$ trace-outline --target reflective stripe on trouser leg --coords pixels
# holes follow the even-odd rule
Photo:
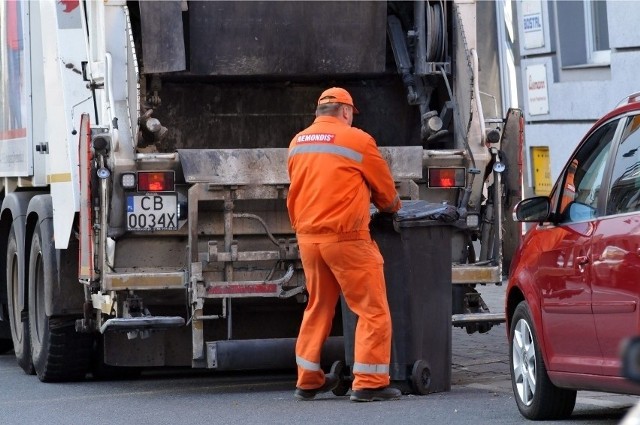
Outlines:
[[[317,244],[301,243],[299,247],[306,280],[306,287],[309,295],[309,299],[303,317],[296,345],[296,359],[298,367],[298,377],[296,387],[304,389],[313,389],[321,387],[324,383],[326,377],[320,367],[320,359],[322,347],[329,335],[340,291],[338,284],[329,268],[323,259]]]
[[[296,362],[297,366],[310,371],[317,371],[321,370],[321,366],[320,363],[317,363],[309,361],[299,356],[296,356]]]
[[[354,362],[353,368],[353,372],[356,373],[379,374],[384,374],[389,375],[389,364],[367,364],[356,362]]]
[[[335,244],[321,244],[320,248],[323,256],[331,268],[339,283],[346,301],[350,308],[359,317],[355,333],[354,366],[354,376],[352,389],[377,388],[389,385],[389,368],[391,348],[391,318],[387,300],[383,269],[383,260],[375,242],[368,240],[359,240],[355,241],[346,241]]]

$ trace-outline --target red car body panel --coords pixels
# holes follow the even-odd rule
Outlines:
[[[620,351],[620,341],[640,333],[638,304],[640,295],[640,214],[631,214],[604,218],[598,221],[590,247],[592,263],[593,314],[603,357],[603,374],[608,375],[619,375],[621,366]]]
[[[621,343],[626,339],[640,334],[640,210],[632,213],[604,216],[574,223],[555,224],[547,222],[535,225],[525,235],[512,260],[505,307],[508,333],[511,325],[511,316],[517,304],[523,299],[527,302],[531,313],[534,329],[549,377],[554,384],[563,388],[616,392],[628,394],[640,394],[640,385],[635,384],[621,376]],[[579,146],[604,123],[634,111],[640,114],[640,103],[636,101],[617,108],[600,119],[589,131]],[[561,183],[560,178],[552,192],[552,208],[555,202],[553,197]]]

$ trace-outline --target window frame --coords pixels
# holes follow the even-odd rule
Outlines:
[[[617,131],[614,149],[611,154],[609,168],[609,172],[607,176],[607,186],[606,195],[603,208],[602,216],[611,217],[619,215],[634,214],[638,214],[640,211],[634,211],[615,213],[608,214],[607,209],[612,188],[613,183],[613,174],[617,157],[623,142],[622,137],[623,133],[627,126],[634,117],[640,116],[640,111],[635,110],[619,116],[620,124]]]
[[[585,34],[586,51],[588,64],[607,65],[611,63],[611,52],[608,34],[608,19],[607,2],[602,0],[583,0],[584,4]],[[599,25],[597,19],[598,18],[594,12],[594,8],[598,5],[604,7],[607,36],[607,45],[609,48],[605,50],[597,50],[595,39],[598,32],[596,29]]]
[[[552,201],[551,210],[552,211],[551,218],[554,223],[559,225],[563,225],[600,219],[605,215],[609,189],[610,185],[614,159],[617,152],[621,134],[627,122],[626,115],[613,117],[590,131],[583,138],[566,163],[556,183],[550,196]],[[596,217],[581,220],[569,221],[563,220],[563,211],[560,211],[567,177],[572,161],[578,157],[582,156],[585,146],[597,132],[605,126],[609,125],[617,120],[614,133],[610,142],[610,149],[606,160],[596,203]]]
[[[609,40],[609,31],[607,7],[606,0],[582,0],[580,1],[563,1],[555,2],[555,12],[556,45],[558,50],[559,62],[562,69],[577,69],[595,67],[609,67],[611,62],[611,52]],[[603,35],[606,30],[606,40],[609,45],[609,50],[596,50],[594,36],[599,33]],[[598,11],[606,15],[607,19],[596,19],[602,15],[592,9],[597,8],[603,8]]]

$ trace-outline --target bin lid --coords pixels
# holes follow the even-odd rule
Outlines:
[[[376,207],[372,203],[370,207],[371,223],[374,227],[387,226],[391,226],[398,232],[400,232],[399,228],[412,227],[453,225],[456,226],[459,219],[460,215],[456,207],[447,204],[439,203],[433,203],[422,200],[403,200],[401,209],[393,215],[389,214],[380,214]]]
[[[432,203],[422,200],[404,200],[402,203],[402,208],[395,214],[394,219],[397,222],[402,222],[418,220],[432,220],[449,223],[459,219],[459,214],[456,207],[447,204],[437,203]]]

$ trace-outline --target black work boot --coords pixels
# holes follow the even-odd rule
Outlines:
[[[335,374],[329,373],[325,375],[325,380],[324,384],[320,387],[315,389],[306,389],[296,388],[294,393],[294,397],[299,400],[312,400],[317,394],[326,392],[330,391],[334,389],[338,386],[339,382],[339,377]]]
[[[391,387],[381,387],[383,388],[371,389],[365,389],[353,390],[350,399],[351,401],[362,402],[396,400],[401,397],[401,390]]]

